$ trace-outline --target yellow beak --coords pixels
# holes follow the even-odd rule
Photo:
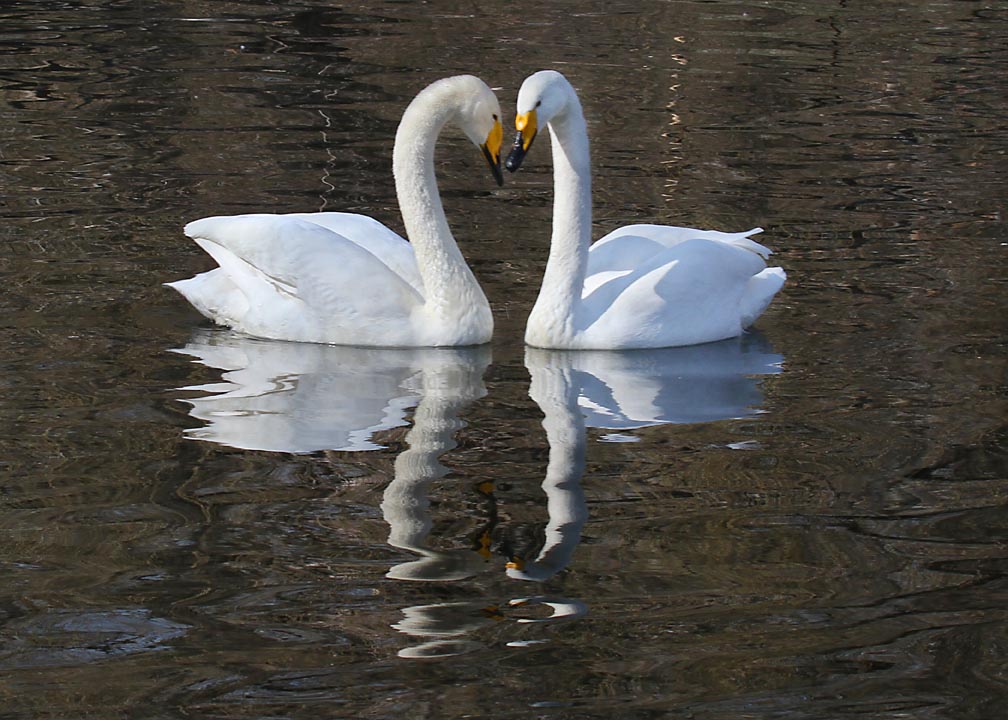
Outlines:
[[[516,116],[515,122],[516,130],[518,131],[522,149],[527,153],[537,133],[537,118],[536,109],[530,111]],[[518,138],[516,138],[516,145],[518,142]]]
[[[506,168],[512,172],[517,171],[521,165],[525,155],[530,148],[537,134],[537,119],[536,110],[534,109],[516,116],[515,125],[518,132],[511,150],[505,164]]]
[[[494,124],[487,136],[486,141],[481,145],[481,149],[490,167],[496,181],[499,186],[503,184],[503,177],[501,169],[501,151],[503,139],[503,127],[498,119]]]

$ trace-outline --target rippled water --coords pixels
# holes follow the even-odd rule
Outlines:
[[[3,381],[0,457],[0,704],[3,718],[156,717],[756,717],[995,718],[1008,692],[1005,335],[1008,7],[990,2],[563,2],[524,7],[485,3],[51,2],[8,2],[0,12],[0,177]],[[549,157],[542,148],[499,190],[466,140],[445,136],[438,148],[438,175],[449,219],[496,312],[493,346],[459,350],[383,351],[266,344],[209,327],[162,283],[209,268],[209,260],[179,232],[183,222],[208,214],[330,209],[366,212],[400,228],[389,169],[392,137],[403,106],[432,79],[472,71],[495,86],[508,115],[523,76],[542,67],[560,68],[580,90],[593,140],[597,234],[639,219],[733,230],[761,225],[790,281],[749,337],[712,346],[636,354],[526,352],[520,338],[544,265],[551,198]]]

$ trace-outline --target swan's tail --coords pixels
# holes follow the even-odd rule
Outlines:
[[[764,232],[762,227],[756,227],[744,232],[734,233],[719,233],[720,237],[712,238],[755,253],[759,255],[765,260],[772,254],[771,250],[765,246],[750,239],[750,236]]]
[[[190,278],[164,284],[180,293],[192,306],[204,316],[221,325],[234,326],[248,311],[248,299],[220,267]]]
[[[741,302],[741,324],[744,329],[753,324],[769,305],[776,293],[781,289],[786,279],[786,274],[781,267],[771,267],[763,270],[751,278],[748,283]]]

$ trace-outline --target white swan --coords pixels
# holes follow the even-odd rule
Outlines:
[[[370,217],[350,213],[260,214],[204,218],[187,224],[185,230],[221,267],[185,280],[169,283],[206,317],[248,335],[273,339],[334,344],[411,347],[473,345],[489,342],[494,324],[488,302],[449,230],[437,188],[433,160],[435,140],[446,123],[456,124],[483,152],[499,185],[502,132],[499,103],[490,88],[475,76],[457,76],[435,82],[420,92],[405,110],[396,135],[392,161],[396,190],[409,242]]]
[[[562,349],[609,349],[654,348],[699,344],[738,336],[764,311],[787,277],[780,267],[767,268],[765,261],[771,250],[747,238],[762,229],[758,228],[737,234],[658,225],[639,224],[619,228],[590,246],[592,221],[589,146],[585,120],[576,92],[563,75],[554,71],[540,71],[526,78],[518,94],[516,124],[518,135],[505,167],[516,172],[541,125],[551,130],[554,171],[554,208],[551,247],[540,293],[527,322],[525,341],[532,346]]]

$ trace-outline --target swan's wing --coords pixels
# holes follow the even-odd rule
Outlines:
[[[415,254],[411,245],[407,240],[380,222],[368,216],[354,213],[330,212],[289,214],[284,217],[304,220],[319,225],[336,233],[362,247],[378,258],[397,274],[412,285],[419,292],[423,293],[423,284],[418,271]]]
[[[740,331],[745,314],[744,301],[751,283],[767,267],[761,256],[729,243],[692,238],[656,254],[644,264],[601,285],[583,300],[579,322],[589,335],[595,334],[613,344],[614,338],[622,347],[657,347],[707,342],[736,336]]]
[[[248,312],[244,318],[213,318],[257,335],[257,325],[273,328],[292,324],[327,323],[351,328],[370,319],[400,318],[423,300],[420,293],[380,259],[359,245],[320,225],[294,217],[271,215],[245,215],[206,218],[187,224],[185,231],[218,262],[222,271],[247,300]],[[288,339],[298,339],[294,333]]]
[[[349,257],[374,258],[412,284],[408,275],[416,275],[416,262],[412,247],[407,241],[379,222],[366,216],[347,213],[307,213],[282,215],[266,214],[209,217],[191,222],[185,226],[184,233],[195,240],[206,239],[222,246],[261,269],[269,268],[283,276],[292,268],[299,267],[293,243],[322,245],[331,244],[332,250],[347,253]],[[366,255],[347,245],[347,241],[366,251]],[[329,233],[318,232],[315,228],[322,228]],[[397,271],[404,268],[405,276]]]
[[[165,285],[174,289],[184,296],[202,315],[221,324],[232,325],[248,312],[249,305],[247,297],[222,268],[218,267],[190,278],[167,283]]]
[[[611,233],[591,246],[589,251],[586,278],[586,285],[595,286],[600,282],[600,277],[592,280],[593,276],[611,277],[615,273],[623,273],[628,272],[641,265],[656,254],[665,250],[666,246],[646,236],[624,234],[613,238]]]
[[[762,228],[753,228],[744,232],[732,233],[673,226],[649,224],[637,224],[621,227],[611,232],[592,245],[589,252],[588,275],[604,272],[625,272],[635,269],[655,255],[692,239],[711,240],[750,251],[764,258],[771,254],[770,249],[751,240],[750,236],[762,232]]]

